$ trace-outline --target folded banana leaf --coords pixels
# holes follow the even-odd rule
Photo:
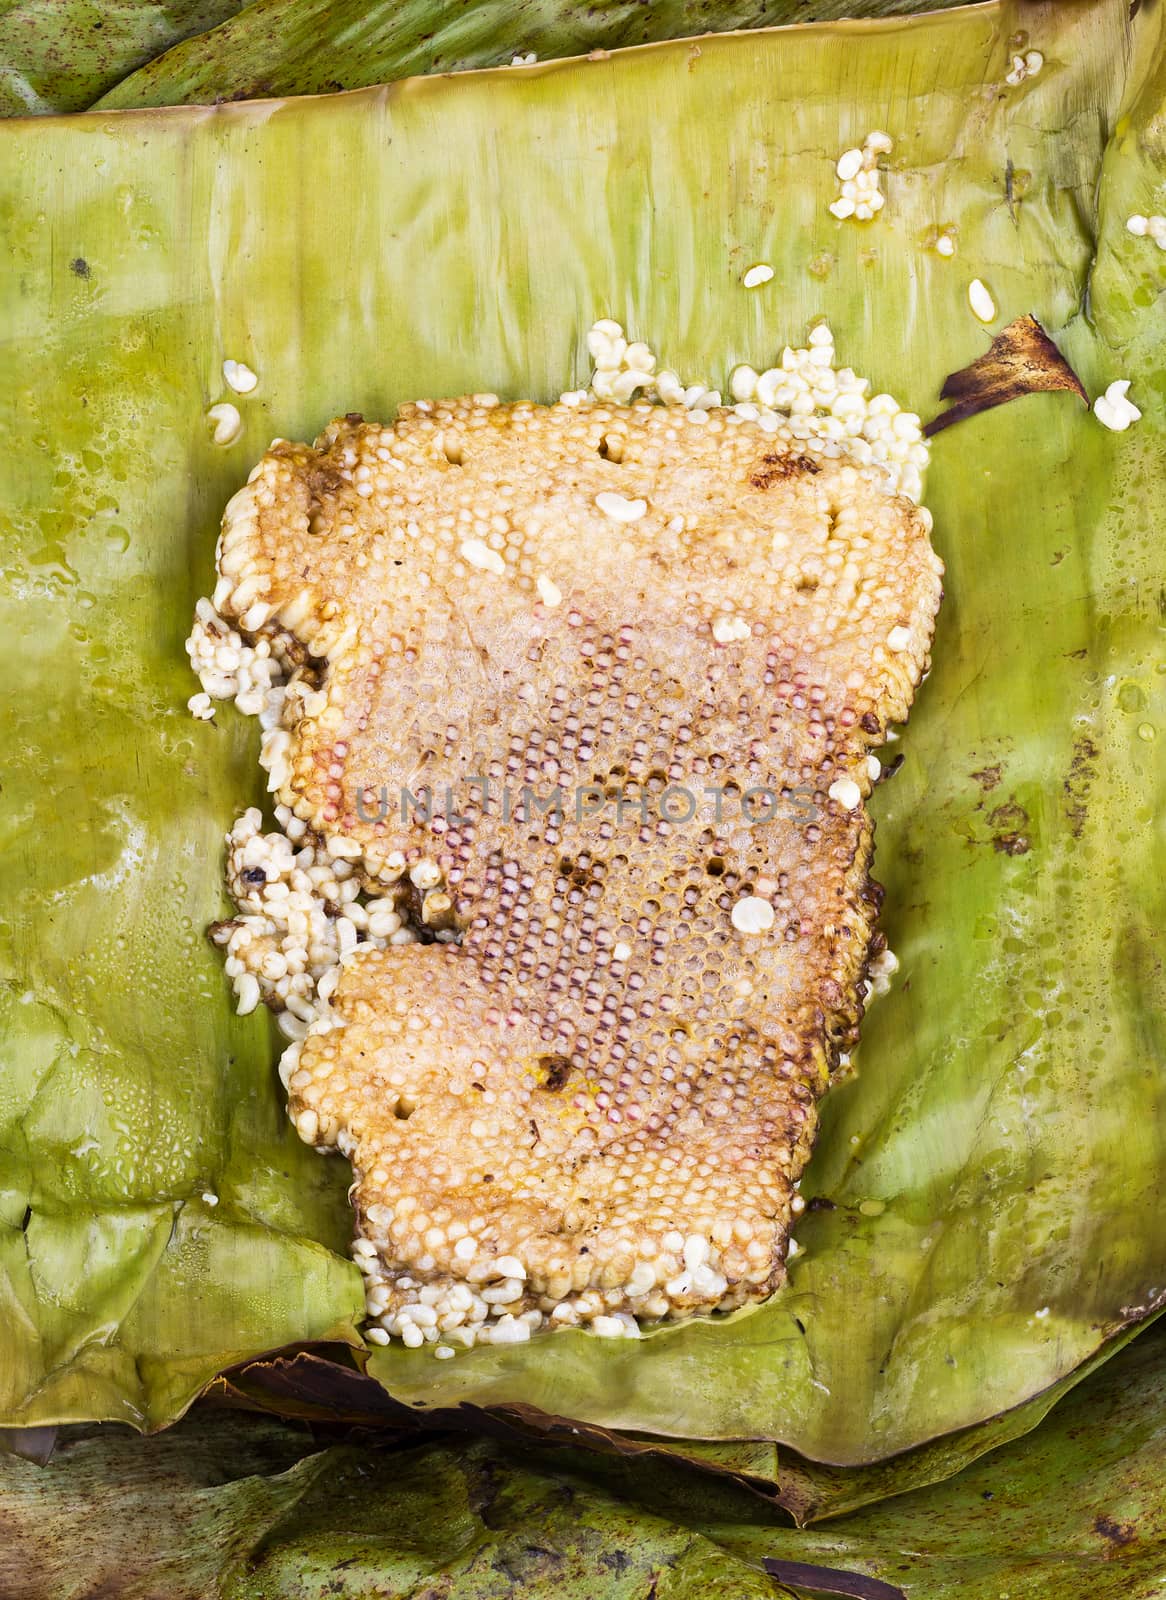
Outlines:
[[[217,1403],[326,1427],[375,1430],[378,1441],[415,1437],[419,1431],[482,1434],[510,1443],[566,1444],[639,1464],[678,1462],[754,1490],[803,1527],[951,1478],[981,1456],[1029,1433],[1070,1390],[1107,1362],[1148,1325],[1133,1324],[1060,1381],[1023,1404],[983,1422],[864,1466],[833,1466],[813,1461],[766,1440],[679,1441],[612,1430],[548,1414],[517,1403],[485,1409],[466,1405],[413,1411],[352,1364],[349,1352],[302,1350],[253,1361],[218,1377],[205,1394]]]
[[[98,103],[101,108],[137,108],[267,96],[333,92],[387,82],[409,75],[491,67],[531,53],[544,60],[701,34],[850,17],[880,16],[947,9],[959,0],[673,0],[606,0],[600,7],[573,0],[480,0],[468,6],[464,0],[331,0],[254,0],[238,14],[201,36],[176,45],[115,85]]]
[[[887,15],[948,8],[959,0],[738,0],[718,7],[707,0],[663,0],[648,8],[634,0],[594,8],[569,0],[546,0],[520,8],[493,0],[434,4],[434,0],[338,5],[319,0],[128,0],[110,7],[87,0],[0,0],[0,117],[82,111],[94,105],[136,107],[352,89],[412,74],[499,65],[520,52],[565,56],[695,34],[847,16]],[[243,10],[254,12],[239,28],[225,27]]]
[[[309,437],[336,412],[386,416],[402,398],[483,388],[546,399],[586,375],[581,333],[596,315],[616,315],[692,377],[721,379],[734,361],[763,359],[826,313],[845,359],[921,412],[987,342],[966,301],[973,275],[988,282],[1004,320],[1034,310],[1093,392],[1124,375],[1146,414],[1126,435],[1110,434],[1071,396],[1031,396],[937,437],[929,493],[949,587],[930,678],[876,809],[887,928],[904,969],[868,1020],[856,1078],[829,1101],[789,1287],[761,1311],[613,1343],[575,1332],[435,1363],[427,1352],[375,1351],[368,1370],[415,1407],[518,1404],[603,1426],[686,1438],[778,1440],[827,1463],[873,1462],[1033,1400],[1154,1309],[1166,1288],[1163,989],[1162,676],[1155,507],[1164,489],[1163,255],[1124,229],[1127,212],[1163,208],[1161,8],[1088,0],[1071,7],[995,3],[915,20],[709,38],[534,69],[425,80],[320,100],[14,122],[0,126],[5,358],[0,394],[5,559],[0,591],[10,652],[0,953],[7,973],[0,1087],[0,1291],[9,1338],[0,1370],[0,1420],[27,1425],[99,1417],[165,1423],[222,1367],[298,1341],[359,1339],[360,1280],[345,1258],[347,1169],[302,1148],[284,1122],[265,1022],[232,1018],[225,982],[200,930],[220,912],[220,832],[258,793],[253,727],[190,722],[182,644],[194,597],[209,586],[217,512],[272,436]],[[894,135],[885,211],[869,229],[833,220],[834,158],[875,126]],[[260,374],[238,444],[215,447],[203,420],[229,356]],[[1002,82],[1024,32],[1046,66],[1018,89]],[[741,271],[761,259],[776,269],[764,291],[743,290]],[[954,259],[930,248],[941,225],[957,229]]]
[[[115,1428],[66,1431],[47,1466],[0,1455],[5,1538],[0,1548],[0,1592],[31,1600],[85,1600],[98,1593],[124,1600],[317,1600],[393,1596],[395,1600],[476,1600],[520,1594],[531,1599],[722,1600],[837,1594],[872,1600],[1146,1600],[1159,1593],[1166,1576],[1166,1430],[1160,1398],[1166,1378],[1166,1338],[1152,1333],[1084,1383],[1041,1429],[946,1483],[809,1531],[793,1529],[747,1490],[712,1483],[677,1465],[608,1461],[567,1450],[533,1454],[487,1441],[463,1447],[449,1440],[394,1451],[344,1443],[322,1449],[294,1425],[200,1409],[168,1433],[146,1440]]]

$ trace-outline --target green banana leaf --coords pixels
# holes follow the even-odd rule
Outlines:
[[[1022,1441],[990,1455],[946,1483],[808,1531],[757,1529],[745,1536],[722,1511],[700,1519],[703,1533],[742,1556],[862,1571],[901,1588],[909,1600],[1117,1600],[1152,1600],[1166,1585],[1166,1416],[1161,1405],[1166,1368],[1166,1341],[1158,1331],[1140,1340],[1085,1383],[1034,1432]]]
[[[226,985],[200,931],[220,910],[220,832],[258,792],[253,726],[191,723],[181,645],[194,597],[209,586],[217,512],[272,436],[309,437],[335,412],[387,415],[401,398],[483,387],[546,399],[586,374],[581,333],[596,314],[616,315],[694,377],[721,378],[735,360],[762,358],[827,313],[847,361],[921,411],[986,342],[965,298],[972,275],[986,279],[1005,318],[1035,310],[1094,392],[1127,375],[1146,415],[1127,435],[1110,435],[1072,398],[1033,396],[937,438],[928,497],[949,576],[933,671],[901,746],[907,762],[876,802],[887,929],[904,971],[869,1017],[856,1080],[833,1095],[805,1192],[829,1204],[806,1215],[789,1287],[761,1311],[610,1344],[576,1332],[436,1363],[424,1352],[374,1351],[368,1370],[415,1407],[520,1404],[603,1426],[688,1438],[777,1440],[826,1463],[873,1462],[1030,1402],[1152,1311],[1166,1288],[1163,1101],[1162,672],[1154,514],[1163,486],[1162,254],[1124,231],[1126,209],[1153,210],[1163,190],[1161,8],[1085,0],[1068,8],[996,3],[912,21],[816,27],[656,46],[597,60],[418,81],[320,100],[14,122],[0,126],[1,297],[7,329],[0,407],[5,560],[0,590],[10,651],[0,955],[8,975],[0,1099],[0,1293],[12,1342],[0,1372],[0,1418],[17,1425],[105,1417],[165,1423],[223,1366],[295,1342],[356,1339],[360,1281],[344,1258],[346,1168],[301,1148],[284,1122],[265,1022],[231,1017]],[[833,157],[875,125],[894,133],[886,210],[869,230],[832,220]],[[260,373],[236,446],[214,447],[202,419],[228,355]],[[1017,92],[1002,88],[1013,36],[1027,29],[1047,67]],[[762,258],[776,269],[765,291],[743,291],[742,268]],[[959,225],[954,261],[926,248],[940,223]]]
[[[84,110],[123,78],[193,34],[216,27],[236,12],[245,0],[120,0],[112,6],[93,0],[0,0],[0,117]]]
[[[681,1466],[607,1460],[567,1450],[531,1452],[488,1442],[439,1441],[394,1451],[344,1443],[322,1449],[292,1424],[201,1409],[166,1434],[145,1439],[118,1428],[66,1430],[47,1466],[0,1455],[5,1540],[0,1548],[0,1591],[27,1600],[85,1600],[98,1593],[122,1600],[334,1600],[523,1597],[535,1600],[747,1600],[794,1594],[879,1594],[858,1584],[874,1578],[908,1600],[1148,1600],[1166,1583],[1166,1424],[1160,1398],[1166,1379],[1166,1340],[1158,1333],[1143,1338],[1079,1388],[1042,1429],[946,1483],[809,1531],[794,1529],[747,1490],[711,1483]]]
[[[577,0],[476,0],[339,0],[252,0],[251,4],[211,31],[169,49],[114,86],[98,103],[101,108],[138,108],[266,96],[333,92],[388,82],[404,76],[506,65],[516,54],[533,52],[544,60],[707,33],[825,20],[948,9],[959,0],[716,0],[605,0],[602,5],[579,4]]]

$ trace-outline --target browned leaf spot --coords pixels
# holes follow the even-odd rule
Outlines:
[[[923,431],[928,438],[955,423],[1028,394],[1053,391],[1072,391],[1088,406],[1088,395],[1076,374],[1034,316],[1026,315],[1009,324],[993,341],[985,355],[946,379],[940,397],[955,403],[927,423]]]
[[[1023,831],[1028,825],[1029,819],[1027,811],[1012,798],[993,810],[988,817],[989,826],[995,830],[992,841],[994,849],[998,852],[1016,856],[1027,853],[1030,847],[1029,839]]]
[[[995,809],[988,815],[989,826],[1001,831],[1015,831],[1027,825],[1029,820],[1027,811],[1013,797]]]
[[[1027,836],[1019,833],[1007,833],[993,836],[993,847],[997,852],[1015,856],[1026,854],[1030,848],[1030,842]]]
[[[1127,1545],[1136,1539],[1136,1529],[1130,1523],[1120,1523],[1103,1514],[1094,1521],[1094,1530],[1115,1545]]]
[[[994,765],[985,767],[970,774],[971,778],[980,785],[985,792],[989,792],[997,787],[1002,780],[1002,767],[999,763]]]
[[[1075,742],[1069,773],[1063,784],[1066,814],[1070,829],[1075,838],[1081,838],[1088,816],[1088,802],[1092,783],[1097,774],[1094,763],[1098,755],[1097,746],[1086,736],[1081,736]]]

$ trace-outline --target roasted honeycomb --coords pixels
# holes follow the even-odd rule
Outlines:
[[[303,1137],[350,1156],[355,1208],[386,1326],[422,1304],[443,1318],[557,1321],[674,1317],[767,1296],[781,1283],[797,1180],[813,1145],[817,1103],[857,1030],[879,896],[871,881],[870,754],[907,711],[926,666],[941,582],[924,512],[838,453],[776,437],[728,409],[512,404],[484,396],[403,407],[395,425],[337,420],[312,447],[276,442],[226,511],[215,602],[244,634],[290,635],[301,659],[264,752],[274,790],[334,858],[351,861],[373,894],[404,882],[424,942],[348,954],[330,1006],[289,1063],[290,1108]]]

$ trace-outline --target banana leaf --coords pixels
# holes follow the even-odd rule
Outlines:
[[[753,1490],[805,1527],[950,1478],[981,1456],[1029,1433],[1071,1389],[1111,1359],[1147,1326],[1136,1323],[1058,1382],[1029,1401],[978,1424],[885,1459],[860,1466],[838,1467],[816,1462],[766,1440],[679,1441],[606,1429],[512,1404],[485,1409],[467,1405],[412,1411],[334,1350],[276,1354],[222,1375],[205,1392],[218,1403],[326,1427],[374,1430],[381,1441],[426,1431],[485,1434],[508,1443],[566,1444],[643,1465],[654,1461],[668,1467],[678,1462]]]
[[[121,0],[112,6],[92,0],[2,0],[0,7],[0,117],[84,110],[127,75],[193,34],[214,28],[234,14],[245,0]]]
[[[272,436],[306,437],[347,409],[382,416],[407,397],[489,387],[545,399],[586,375],[581,333],[597,314],[616,315],[692,377],[719,378],[829,315],[847,361],[920,411],[987,342],[966,301],[970,277],[986,279],[1005,319],[1032,309],[1063,346],[1091,392],[1128,375],[1146,416],[1117,437],[1068,396],[1032,396],[938,437],[928,496],[949,576],[933,671],[902,744],[905,766],[877,795],[878,862],[901,982],[870,1014],[855,1079],[829,1100],[789,1287],[761,1311],[610,1344],[576,1332],[436,1363],[424,1352],[374,1351],[368,1370],[417,1408],[519,1404],[600,1426],[684,1438],[777,1440],[826,1463],[873,1462],[1032,1401],[1154,1310],[1166,1288],[1163,984],[1161,569],[1153,511],[1164,484],[1161,253],[1124,231],[1125,208],[1152,211],[1163,187],[1161,9],[1104,0],[1042,7],[1000,2],[909,22],[827,25],[669,44],[552,66],[421,80],[318,100],[21,121],[0,126],[5,358],[0,396],[3,605],[10,654],[0,950],[7,976],[0,1132],[0,1288],[10,1340],[0,1371],[0,1420],[26,1425],[101,1417],[164,1424],[223,1366],[299,1341],[357,1341],[360,1281],[344,1257],[346,1168],[301,1148],[284,1122],[265,1022],[231,1017],[226,985],[199,931],[220,912],[220,832],[258,793],[254,726],[191,723],[181,646],[194,597],[209,588],[217,513]],[[867,230],[830,218],[834,157],[875,125],[894,133],[886,212]],[[215,447],[203,422],[227,355],[260,373],[237,445]],[[1002,87],[1013,39],[1026,30],[1046,69],[1015,92]],[[761,258],[776,268],[764,292],[741,289],[742,268]],[[927,247],[945,223],[959,226],[954,261]]]
[[[505,1596],[618,1600],[734,1600],[815,1593],[927,1600],[1150,1600],[1166,1581],[1166,1425],[1160,1399],[1166,1376],[1166,1338],[1148,1335],[1083,1384],[1043,1428],[946,1483],[809,1531],[796,1530],[744,1489],[710,1483],[679,1465],[608,1461],[573,1450],[533,1453],[483,1440],[466,1446],[447,1440],[391,1451],[350,1442],[322,1448],[293,1424],[199,1409],[170,1432],[146,1440],[117,1428],[66,1430],[47,1466],[0,1455],[0,1493],[7,1535],[0,1549],[0,1591],[27,1600],[84,1600],[98,1593],[125,1600],[256,1600],[278,1594],[284,1600],[361,1600],[373,1593],[400,1600],[475,1600]]]
[[[101,108],[137,108],[267,96],[333,92],[387,82],[406,76],[505,65],[517,54],[534,53],[542,60],[702,34],[820,20],[948,9],[959,0],[731,0],[728,4],[705,0],[607,0],[599,7],[574,0],[527,0],[517,6],[506,0],[380,0],[256,0],[202,36],[175,45],[114,86],[97,102]]]

